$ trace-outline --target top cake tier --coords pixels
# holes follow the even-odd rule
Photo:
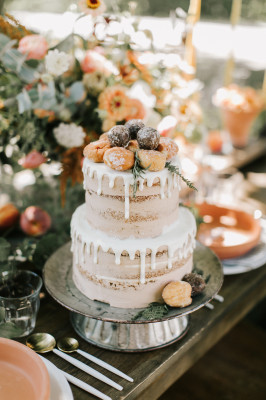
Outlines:
[[[132,170],[124,171],[113,170],[103,163],[96,163],[86,158],[83,165],[84,183],[84,188],[86,191],[86,214],[88,222],[95,228],[121,239],[127,238],[131,236],[136,238],[155,237],[161,234],[178,219],[179,193],[179,179],[177,175],[171,172],[166,168],[160,171],[156,172],[145,171],[144,178],[138,177],[138,187],[134,198],[133,193],[133,187],[134,181]],[[176,157],[170,162],[180,168],[178,157]]]

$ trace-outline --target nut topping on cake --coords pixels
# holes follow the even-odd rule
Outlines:
[[[117,126],[112,127],[108,133],[108,138],[111,144],[111,147],[126,147],[129,142],[130,138],[130,136],[129,129],[125,126],[119,125],[115,125]]]
[[[159,145],[156,150],[161,152],[165,154],[166,156],[166,160],[169,160],[176,156],[179,150],[178,146],[173,140],[169,138],[165,138],[161,137],[160,140]]]
[[[95,162],[95,163],[99,163],[103,162],[103,157],[106,150],[110,149],[111,146],[109,140],[105,139],[101,139],[101,140],[96,141],[89,144],[85,147],[83,151],[84,157],[85,157]]]
[[[115,170],[122,171],[127,170],[132,168],[134,164],[134,153],[122,147],[114,147],[107,150],[104,155],[104,163],[109,167]]]
[[[191,294],[192,292],[192,288],[190,284],[186,282],[182,281],[173,281],[166,285],[164,289],[163,288],[162,296],[166,304],[172,307],[185,307],[191,304],[192,302]]]
[[[141,167],[150,171],[158,171],[162,170],[165,166],[166,160],[166,155],[163,153],[153,150],[139,150],[138,152],[138,156],[140,164]]]
[[[140,148],[148,150],[154,150],[158,147],[160,139],[160,135],[158,131],[156,129],[149,127],[144,127],[137,132],[137,140],[139,144]]]
[[[129,121],[124,125],[129,129],[130,134],[130,138],[132,139],[136,139],[138,131],[143,128],[145,127],[145,125],[141,119],[133,119]]]

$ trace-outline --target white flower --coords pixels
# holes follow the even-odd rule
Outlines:
[[[53,78],[51,74],[45,73],[40,75],[40,80],[41,78],[42,82],[47,84],[53,80]]]
[[[70,65],[70,56],[64,52],[60,52],[58,51],[60,50],[56,49],[54,50],[50,50],[46,56],[45,59],[45,63],[46,69],[48,73],[54,75],[52,76],[57,76],[61,75],[69,69]]]
[[[73,123],[69,124],[60,123],[58,127],[54,129],[54,135],[59,145],[60,145],[67,148],[78,147],[82,146],[84,142],[85,134],[82,128]]]
[[[100,71],[95,71],[93,72],[84,74],[83,79],[83,83],[86,88],[92,95],[96,95],[102,91],[103,91],[106,86],[106,82],[105,75]]]
[[[96,17],[104,13],[106,9],[106,5],[105,5],[104,1],[100,0],[80,0],[78,3],[78,5],[81,11],[88,15],[91,15],[92,17]]]

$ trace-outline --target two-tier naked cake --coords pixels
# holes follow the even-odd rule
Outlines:
[[[74,212],[71,225],[73,260],[73,279],[78,289],[88,298],[108,303],[113,307],[130,308],[146,307],[151,302],[162,301],[162,290],[169,282],[179,280],[192,270],[192,257],[195,240],[196,228],[195,219],[188,209],[179,206],[179,177],[176,172],[180,167],[177,155],[178,148],[172,140],[157,137],[157,131],[145,127],[141,121],[132,120],[124,126],[117,126],[99,140],[88,145],[84,150],[85,159],[83,164],[84,186],[87,201]]]

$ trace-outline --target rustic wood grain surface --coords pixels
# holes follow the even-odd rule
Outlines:
[[[266,331],[260,327],[250,323],[246,318],[234,328],[216,345],[158,399],[161,400],[186,400],[190,399],[197,400],[226,400],[248,400],[252,399],[261,400],[265,400],[266,396],[266,371],[265,367],[266,359]]]

